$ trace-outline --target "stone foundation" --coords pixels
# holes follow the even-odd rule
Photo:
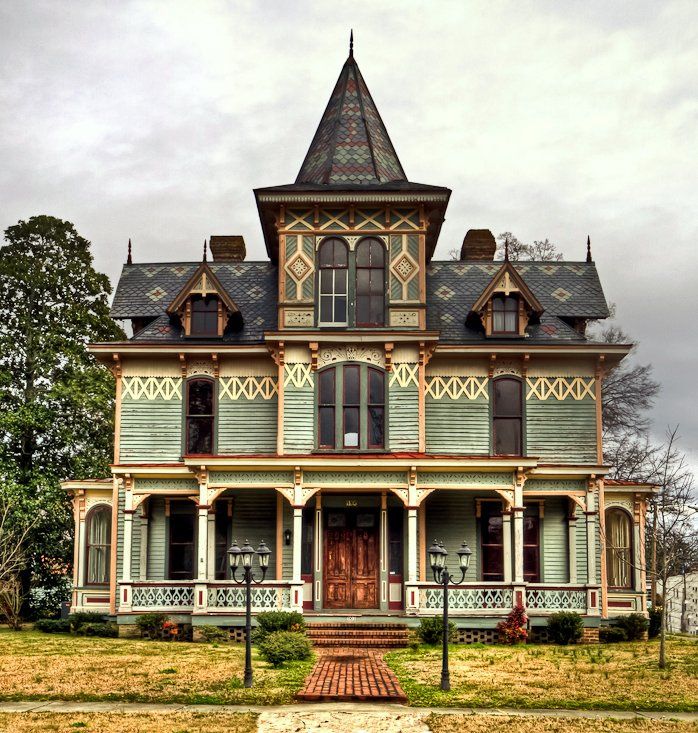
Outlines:
[[[599,627],[584,627],[583,632],[582,638],[580,643],[585,644],[599,644]]]
[[[118,624],[118,634],[119,638],[140,638],[141,634],[140,629],[134,624]]]

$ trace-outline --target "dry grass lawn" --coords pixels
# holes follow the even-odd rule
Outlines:
[[[428,722],[433,733],[651,733],[695,733],[698,728],[697,724],[648,720],[591,720],[587,719],[571,720],[548,718],[520,718],[516,717],[451,715],[447,716],[431,715]]]
[[[251,714],[212,714],[190,713],[145,714],[89,713],[19,713],[15,714],[0,714],[0,733],[78,733],[82,731],[86,733],[253,733],[257,731],[256,716]]]
[[[138,639],[100,639],[29,631],[17,632],[1,629],[0,634],[0,700],[49,699],[104,701],[200,703],[243,703],[277,704],[290,702],[311,667],[312,662],[296,662],[277,670],[253,655],[255,686],[249,690],[243,689],[244,646],[229,644],[220,645],[145,641]]]
[[[432,706],[555,708],[616,709],[632,709],[690,711],[698,711],[698,641],[686,638],[669,641],[668,650],[671,667],[668,671],[657,667],[658,647],[656,642],[561,647],[549,645],[494,646],[464,645],[450,647],[451,693],[439,691],[441,663],[440,648],[427,647],[392,652],[387,658],[412,704]]]

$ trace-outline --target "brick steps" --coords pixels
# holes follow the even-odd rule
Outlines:
[[[409,642],[409,634],[407,626],[402,624],[318,623],[309,623],[307,627],[307,636],[315,646],[321,647],[370,648],[397,648],[407,646]]]

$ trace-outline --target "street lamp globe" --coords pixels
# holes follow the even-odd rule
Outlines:
[[[447,552],[442,544],[435,540],[429,550],[430,564],[433,571],[436,571],[443,568],[445,564],[445,560],[448,553]]]
[[[467,571],[470,563],[472,552],[467,543],[463,542],[457,552],[459,559],[459,563],[460,567],[463,572]]]
[[[258,546],[257,553],[261,569],[265,571],[268,568],[271,551],[263,539]]]
[[[227,552],[228,556],[228,560],[230,569],[233,570],[237,569],[239,567],[241,556],[241,552],[240,548],[235,540],[233,540],[231,545]]]
[[[252,567],[253,557],[255,553],[254,548],[250,545],[248,540],[246,539],[243,545],[240,550],[242,557],[242,564],[244,569],[249,571]]]

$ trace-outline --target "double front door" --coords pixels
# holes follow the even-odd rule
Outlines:
[[[328,509],[325,516],[324,547],[324,608],[342,608],[365,609],[378,608],[379,550],[378,512],[372,509]]]

